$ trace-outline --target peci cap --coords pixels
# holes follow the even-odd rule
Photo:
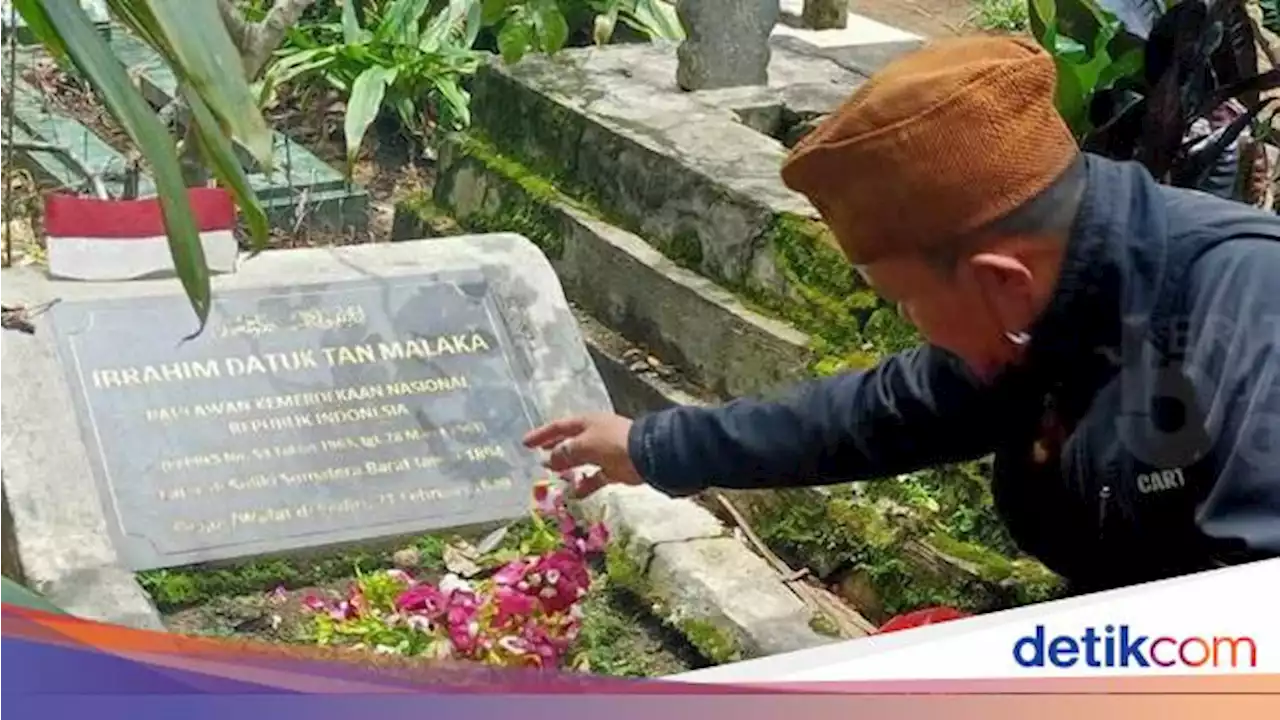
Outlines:
[[[836,111],[795,146],[781,169],[786,186],[807,196],[821,214],[852,263],[865,264],[890,255],[940,248],[1001,218],[1046,190],[1079,154],[1075,139],[1055,107],[1056,72],[1053,59],[1033,41],[1011,38],[971,37],[936,41],[892,62],[870,78]]]

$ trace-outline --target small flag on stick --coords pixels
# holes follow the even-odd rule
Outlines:
[[[112,200],[54,194],[46,197],[44,222],[50,275],[59,278],[92,281],[119,281],[153,277],[174,276],[175,270],[158,198],[135,200]],[[215,274],[235,271],[239,250],[235,234],[237,215],[233,199],[225,190],[213,188],[191,188],[188,194],[209,269]]]

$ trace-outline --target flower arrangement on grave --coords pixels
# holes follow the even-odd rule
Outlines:
[[[582,620],[582,602],[591,586],[590,559],[603,551],[609,536],[604,524],[579,525],[568,511],[563,493],[546,482],[535,486],[531,528],[514,548],[493,552],[481,559],[488,569],[477,566],[469,579],[452,572],[433,582],[418,579],[405,570],[391,569],[359,574],[344,597],[327,599],[310,594],[301,601],[314,618],[314,640],[319,644],[361,647],[380,653],[480,662],[500,666],[557,668],[574,663],[574,648]]]

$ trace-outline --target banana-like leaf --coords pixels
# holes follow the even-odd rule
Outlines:
[[[271,168],[273,159],[272,134],[258,109],[256,100],[244,77],[244,69],[239,53],[224,26],[215,0],[135,0],[149,7],[156,24],[151,30],[166,41],[176,76],[196,91],[225,130],[265,169]]]
[[[564,47],[569,35],[569,27],[565,17],[555,0],[532,0],[530,5],[536,37],[541,49],[548,54],[554,54]]]
[[[342,23],[344,42],[349,45],[358,45],[368,43],[371,37],[371,33],[361,27],[360,20],[353,0],[343,0]]]
[[[33,31],[48,35],[39,35],[46,46],[60,49],[95,89],[100,99],[149,162],[157,190],[176,271],[199,321],[198,334],[207,322],[211,302],[210,279],[197,226],[192,214],[174,141],[154,111],[134,86],[127,72],[79,4],[74,2],[41,2],[37,0],[18,0],[15,4]]]
[[[652,39],[661,39],[677,41],[685,39],[685,34],[679,20],[675,5],[657,0],[637,0],[633,8],[624,16],[629,25],[646,34]]]
[[[67,49],[63,40],[41,9],[37,0],[13,0],[12,4],[21,16],[27,28],[38,41],[53,55],[60,61],[70,61]]]
[[[347,106],[344,127],[347,150],[347,160],[348,170],[354,164],[366,131],[378,114],[387,86],[394,82],[398,69],[394,67],[373,66],[365,70],[355,79]]]
[[[317,47],[293,53],[270,65],[263,75],[259,91],[255,93],[259,107],[266,107],[278,88],[297,77],[321,69],[337,60],[337,55],[332,47]]]
[[[507,13],[511,4],[509,0],[481,0],[482,14],[482,21],[485,26],[490,26],[497,25]]]
[[[479,0],[449,0],[448,7],[437,15],[427,24],[417,48],[422,52],[435,53],[450,47],[449,38],[458,37],[465,40],[469,38],[471,42],[466,44],[464,48],[469,49],[474,42],[475,35],[479,32],[479,25],[475,22],[478,16]]]
[[[468,10],[465,22],[465,30],[461,46],[462,50],[471,50],[474,46],[479,33],[483,26],[483,8],[480,0],[471,0]]]
[[[382,38],[395,41],[405,45],[417,45],[421,19],[432,0],[393,0],[387,9],[377,29],[375,35]]]
[[[597,46],[602,46],[608,44],[613,35],[619,15],[619,9],[613,8],[608,11],[597,15],[594,20],[593,27],[593,40]]]

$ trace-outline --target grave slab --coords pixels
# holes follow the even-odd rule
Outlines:
[[[3,346],[3,373],[12,390],[3,403],[5,469],[3,485],[13,516],[18,557],[29,584],[72,613],[137,625],[155,617],[129,571],[339,544],[519,516],[526,511],[539,459],[517,445],[523,432],[550,417],[612,408],[551,267],[533,244],[515,235],[491,235],[380,245],[270,251],[246,261],[238,274],[214,278],[215,309],[202,336],[183,343],[196,324],[175,281],[85,284],[52,281],[29,267],[4,271],[4,303],[36,307],[58,301],[35,319],[35,335],[9,333]]]
[[[77,120],[60,115],[46,106],[41,94],[23,79],[17,78],[14,84],[14,91],[8,97],[14,104],[14,138],[16,142],[44,144],[56,149],[19,150],[17,154],[22,163],[42,182],[61,188],[91,192],[90,179],[85,173],[92,173],[102,182],[103,188],[114,197],[122,197],[128,182],[128,160]],[[138,196],[152,195],[155,191],[151,178],[139,171],[136,190]]]
[[[777,32],[771,38],[771,44],[775,48],[826,59],[852,72],[867,76],[874,74],[891,62],[905,54],[920,48],[924,43],[923,39],[904,38],[893,40],[878,40],[874,42],[861,42],[817,44],[812,37],[790,32]]]
[[[797,38],[814,47],[842,47],[906,41],[923,41],[921,37],[905,30],[876,21],[868,17],[848,12],[849,0],[845,0],[843,11],[839,6],[840,0],[780,0],[780,23],[774,29],[774,37],[784,36]]]
[[[692,271],[680,267],[642,239],[562,203],[549,203],[542,207],[548,230],[529,234],[543,243],[571,301],[632,341],[649,348],[665,360],[683,368],[694,382],[723,397],[762,393],[793,381],[812,358],[809,338],[777,320],[769,319],[743,306],[730,292]],[[442,171],[434,187],[438,207],[446,207],[464,226],[496,208],[530,208],[536,201],[524,189],[502,177],[451,143],[443,144],[440,155]]]

